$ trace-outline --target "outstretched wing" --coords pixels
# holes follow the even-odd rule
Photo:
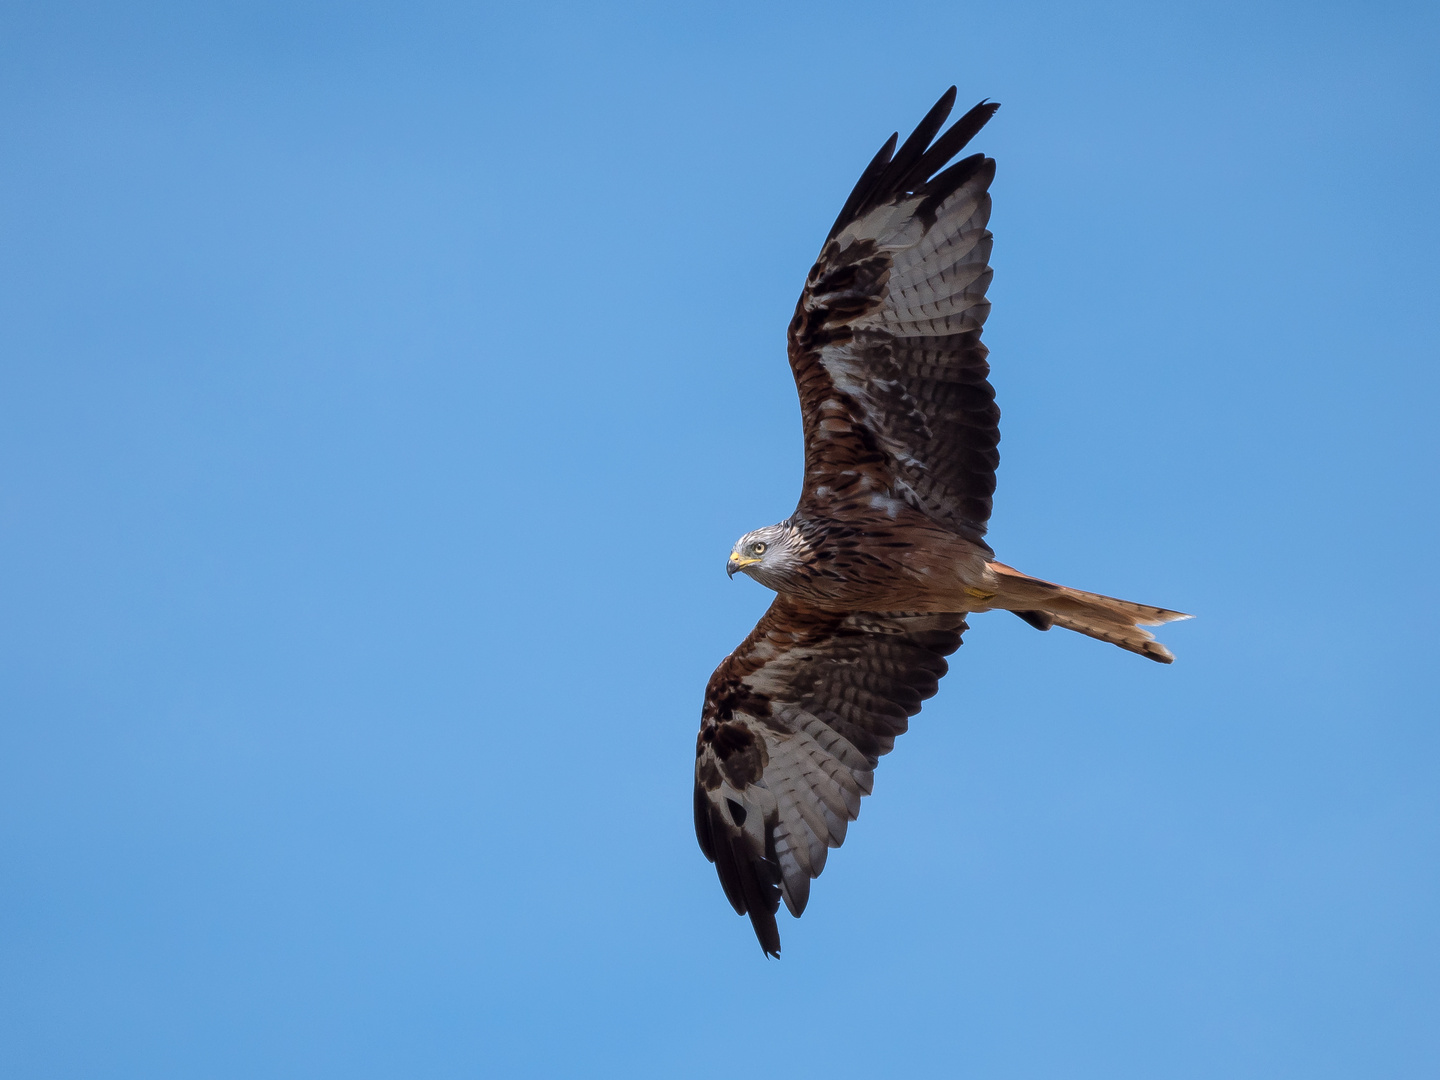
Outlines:
[[[948,164],[1000,107],[992,102],[979,104],[937,138],[956,97],[952,86],[897,152],[893,135],[864,172],[842,210],[809,276],[789,330],[789,356],[801,398],[805,443],[805,477],[799,513],[839,520],[880,492],[900,498],[958,534],[983,544],[995,484],[999,412],[988,380],[987,350],[979,339],[989,308],[991,234],[987,229],[994,161],[979,154]]]
[[[807,905],[810,881],[822,872],[829,847],[838,847],[872,784],[873,769],[947,671],[946,657],[958,648],[966,625],[961,614],[919,615],[826,612],[784,595],[778,597],[750,635],[716,670],[707,686],[697,747],[694,807],[697,838],[706,857],[715,863],[723,889],[737,913],[748,914],[765,953],[778,956],[781,945],[775,917],[781,898],[797,918]]]

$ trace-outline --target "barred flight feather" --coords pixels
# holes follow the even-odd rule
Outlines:
[[[695,801],[697,834],[703,853],[715,863],[731,905],[751,918],[766,953],[779,954],[775,914],[782,899],[797,916],[808,901],[810,880],[824,869],[827,848],[840,846],[872,785],[872,769],[925,699],[934,693],[947,655],[959,646],[964,617],[834,613],[780,595],[745,642],[712,675],[697,744]],[[745,807],[744,817],[737,821],[731,803]],[[730,730],[743,723],[744,735]]]

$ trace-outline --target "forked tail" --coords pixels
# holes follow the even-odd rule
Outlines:
[[[1145,628],[1192,617],[1180,612],[1073,589],[1026,575],[1004,564],[990,561],[988,567],[996,577],[997,590],[990,607],[1009,610],[1040,630],[1056,625],[1105,641],[1162,663],[1172,663],[1174,655]]]

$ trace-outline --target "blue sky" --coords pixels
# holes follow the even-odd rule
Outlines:
[[[0,1068],[7,1077],[728,1077],[762,1069],[793,1077],[1432,1078],[1440,1066],[1440,713],[1436,693],[1437,341],[1440,18],[1424,4],[469,6],[438,4],[14,5],[0,9]],[[801,441],[782,335],[806,270],[857,173],[892,129],[907,131],[949,84],[1004,106],[974,146],[996,157],[991,349],[1005,435],[991,540],[1003,559],[1051,580],[1197,613],[1167,633],[1173,668],[1001,615],[977,617],[940,690],[877,773],[876,791],[771,962],[727,905],[690,829],[692,750],[704,680],[769,602],[763,589],[722,570],[735,536],[788,514],[798,491]]]

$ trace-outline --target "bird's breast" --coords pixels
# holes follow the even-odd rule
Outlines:
[[[806,549],[797,573],[790,574],[778,590],[819,605],[841,610],[895,611],[963,611],[974,609],[974,591],[985,586],[988,553],[978,545],[939,526],[903,506],[892,517],[887,506],[870,520],[860,524],[808,521],[804,530]]]

